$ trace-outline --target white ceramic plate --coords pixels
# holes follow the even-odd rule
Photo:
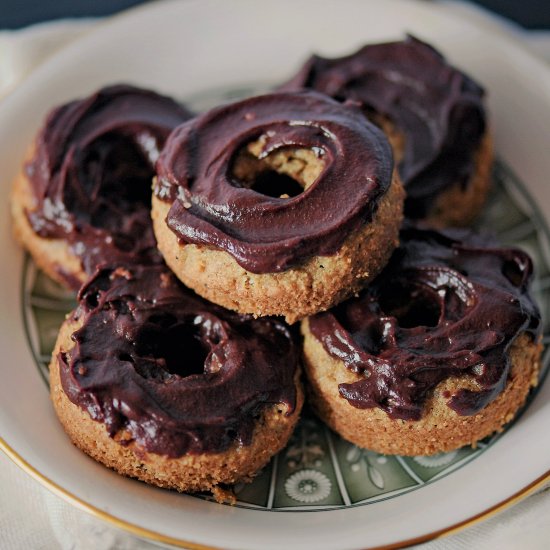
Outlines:
[[[34,72],[0,107],[0,191],[5,205],[0,236],[0,264],[2,268],[0,338],[2,357],[0,368],[0,446],[25,469],[67,500],[133,533],[161,542],[191,547],[339,549],[402,545],[450,532],[518,499],[550,477],[550,438],[545,437],[550,419],[550,384],[542,385],[521,417],[502,436],[485,441],[478,451],[465,450],[433,459],[387,459],[346,444],[311,420],[305,420],[292,443],[249,489],[240,488],[238,508],[219,505],[197,497],[175,494],[115,475],[72,447],[54,416],[40,371],[61,315],[68,306],[66,296],[34,270],[11,238],[7,205],[11,182],[44,115],[55,104],[89,93],[104,84],[124,81],[154,88],[184,100],[193,97],[195,106],[221,99],[230,91],[269,86],[288,78],[311,52],[339,56],[367,42],[399,38],[409,31],[437,46],[457,65],[468,71],[488,88],[498,155],[502,160],[497,169],[495,191],[482,223],[495,229],[506,241],[518,243],[533,253],[537,267],[537,293],[546,316],[550,302],[549,240],[544,221],[550,219],[550,189],[546,183],[550,168],[550,71],[494,25],[457,17],[444,5],[408,1],[284,1],[270,2],[205,0],[182,2],[158,2],[118,17],[71,45]]]

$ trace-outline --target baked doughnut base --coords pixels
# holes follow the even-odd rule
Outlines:
[[[530,388],[537,384],[540,367],[541,344],[533,342],[531,337],[525,333],[520,334],[510,346],[511,369],[507,384],[503,392],[492,402],[474,416],[461,416],[448,406],[443,395],[453,394],[460,389],[480,389],[472,377],[452,377],[440,383],[426,402],[424,415],[418,422],[391,418],[380,408],[364,409],[355,408],[338,392],[339,383],[352,383],[360,379],[359,375],[348,370],[342,362],[335,359],[326,352],[322,344],[309,330],[308,319],[301,322],[304,339],[305,369],[309,383],[308,396],[320,418],[345,439],[357,445],[380,453],[412,456],[419,455],[429,455],[454,450],[466,445],[475,446],[476,442],[497,431],[501,431],[506,423],[510,422],[525,401]]]
[[[78,288],[77,283],[82,283],[87,280],[87,276],[82,267],[80,259],[72,252],[67,240],[44,238],[35,233],[27,218],[26,211],[33,211],[36,206],[30,183],[25,173],[21,171],[17,176],[13,184],[11,200],[11,211],[13,222],[13,230],[15,237],[24,248],[28,250],[37,266],[52,279],[64,286],[70,288]],[[33,153],[32,149],[26,158],[32,158]]]
[[[372,221],[364,227],[348,236],[339,251],[331,256],[318,256],[307,259],[303,264],[279,273],[255,274],[241,267],[229,253],[209,246],[181,243],[165,222],[170,206],[153,195],[152,208],[153,225],[159,248],[167,264],[182,282],[206,299],[229,309],[258,316],[281,315],[290,323],[331,307],[354,294],[374,278],[385,265],[398,242],[398,234],[402,219],[402,208],[404,193],[398,176],[394,170],[393,180],[388,191],[381,200]]]
[[[491,185],[491,172],[493,164],[493,140],[490,132],[486,131],[474,156],[474,167],[472,175],[466,184],[456,182],[437,195],[427,214],[422,220],[434,228],[456,227],[465,227],[471,225],[479,215],[486,201]],[[392,147],[396,164],[400,162],[403,157],[405,144],[405,137],[390,121],[381,116],[371,115],[369,118],[384,131]]]
[[[74,346],[70,336],[81,326],[81,321],[69,319],[62,325],[53,354],[50,366],[50,385],[51,397],[58,418],[74,445],[99,462],[123,475],[139,479],[153,485],[185,492],[211,491],[218,502],[231,500],[231,494],[224,489],[224,485],[250,481],[288,441],[298,420],[303,403],[303,393],[299,379],[300,373],[296,373],[296,408],[290,415],[286,415],[286,406],[282,404],[266,406],[255,427],[250,445],[242,446],[236,444],[225,451],[217,453],[206,453],[173,458],[148,452],[134,443],[122,445],[118,442],[128,437],[124,429],[110,437],[103,423],[93,420],[88,413],[70,401],[61,384],[57,357],[60,352],[69,350]]]
[[[474,170],[466,185],[457,182],[439,195],[432,206],[425,221],[436,228],[453,227],[463,227],[471,225],[483,209],[491,186],[491,172],[493,164],[493,141],[490,133],[486,132],[475,154]]]

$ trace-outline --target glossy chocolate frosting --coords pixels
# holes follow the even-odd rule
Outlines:
[[[103,422],[111,436],[123,429],[129,434],[125,444],[134,442],[147,451],[171,457],[208,452],[221,452],[236,442],[244,445],[250,442],[255,423],[266,405],[281,403],[288,405],[287,415],[294,410],[296,402],[295,376],[298,362],[298,351],[288,327],[281,321],[269,318],[255,319],[230,312],[207,302],[188,290],[163,266],[136,266],[129,269],[101,269],[79,292],[79,305],[71,317],[84,323],[72,336],[74,347],[58,356],[62,388],[70,400],[89,413],[94,420]]]
[[[438,383],[450,377],[469,375],[480,385],[480,391],[460,390],[448,398],[447,404],[460,415],[474,415],[494,399],[504,390],[510,369],[509,348],[519,334],[526,332],[537,338],[540,330],[540,314],[528,291],[532,273],[532,262],[527,254],[517,249],[499,248],[491,238],[457,230],[442,233],[409,227],[402,230],[401,243],[383,272],[361,295],[338,306],[331,311],[310,318],[310,330],[330,355],[361,376],[359,381],[339,386],[340,394],[356,408],[380,407],[392,418],[416,420],[421,418],[424,404]]]
[[[391,184],[393,164],[391,149],[383,133],[364,118],[356,105],[349,103],[342,104],[316,92],[306,91],[295,93],[281,93],[259,96],[216,108],[182,125],[171,134],[157,164],[158,179],[154,192],[159,199],[172,203],[166,223],[182,242],[209,245],[225,250],[244,268],[255,273],[278,272],[300,263],[311,256],[335,254],[349,234],[371,220],[380,200]],[[232,169],[236,158],[246,145],[263,139],[262,159],[281,150],[298,148],[312,150],[324,163],[324,168],[313,184],[296,196],[284,198],[270,196],[248,188],[234,176]]]
[[[426,43],[409,36],[403,41],[365,46],[352,55],[331,59],[314,56],[308,60],[295,77],[282,86],[280,90],[294,90],[302,88],[312,88],[340,100],[352,99],[362,103],[367,116],[374,114],[388,119],[404,137],[404,154],[398,167],[407,193],[405,215],[411,218],[425,218],[436,196],[457,182],[466,185],[474,170],[475,152],[485,131],[485,113],[482,103],[484,93],[481,87],[465,74],[450,66],[442,55]]]
[[[149,91],[125,85],[118,85],[105,88],[84,99],[73,101],[54,109],[50,114],[37,138],[33,159],[26,165],[26,171],[37,205],[27,216],[35,232],[42,237],[67,240],[74,254],[81,259],[83,270],[90,275],[100,263],[115,265],[160,261],[150,221],[150,194],[155,162],[169,132],[192,115],[171,99]],[[69,285],[77,288],[81,285],[78,280],[64,273],[60,265],[60,274],[64,275]]]

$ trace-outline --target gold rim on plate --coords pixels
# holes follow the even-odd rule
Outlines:
[[[119,518],[102,510],[74,495],[41,473],[16,452],[4,439],[0,437],[0,449],[18,466],[54,494],[78,508],[114,526],[140,538],[172,546],[186,548],[190,550],[222,550],[219,548],[164,535],[155,531],[144,528]],[[442,529],[413,538],[385,545],[374,547],[365,547],[365,550],[388,550],[402,548],[412,545],[455,534],[466,528],[481,522],[516,504],[550,481],[550,469],[542,475],[515,493],[498,503],[471,517]]]

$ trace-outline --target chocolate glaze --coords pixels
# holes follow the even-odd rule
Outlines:
[[[34,156],[25,168],[37,205],[27,216],[35,232],[43,238],[67,239],[74,254],[80,258],[83,270],[90,275],[101,262],[116,265],[160,261],[150,221],[150,190],[154,173],[154,164],[167,136],[172,129],[190,117],[190,113],[171,99],[149,91],[125,85],[118,85],[105,88],[84,99],[73,101],[54,109],[50,114],[37,138]],[[69,286],[78,289],[81,283],[77,279],[60,271]]]
[[[158,181],[155,189],[156,197],[172,203],[166,223],[182,242],[209,245],[222,249],[231,254],[241,266],[252,272],[261,273],[282,271],[312,256],[335,254],[350,232],[371,220],[380,199],[388,189],[392,178],[392,152],[382,132],[360,115],[359,107],[350,103],[342,104],[315,92],[269,94],[219,107],[182,125],[171,134],[157,164]],[[291,198],[272,197],[245,187],[232,174],[233,163],[238,153],[249,143],[261,138],[265,140],[260,159],[288,147],[314,150],[326,165],[314,183],[303,192]]]
[[[485,131],[485,113],[482,103],[484,93],[481,87],[463,73],[450,66],[442,55],[426,43],[409,36],[405,41],[368,45],[349,56],[332,59],[312,56],[295,76],[279,89],[284,90],[310,88],[320,91],[340,100],[351,99],[361,102],[367,115],[376,114],[389,119],[404,136],[404,155],[398,168],[407,193],[405,215],[411,218],[421,218],[427,215],[436,196],[457,182],[466,185],[474,170],[474,154]]]
[[[250,442],[255,423],[266,405],[282,403],[288,406],[287,415],[296,408],[295,376],[298,362],[297,348],[287,326],[275,319],[240,316],[203,300],[188,290],[163,266],[135,266],[128,270],[123,268],[101,270],[79,290],[79,305],[71,317],[84,323],[72,336],[74,348],[58,356],[61,384],[69,399],[87,412],[93,419],[104,423],[111,437],[123,428],[130,434],[125,444],[133,441],[147,451],[172,457],[208,452],[221,452],[235,442],[245,445]]]
[[[473,415],[495,399],[505,388],[510,367],[508,352],[513,341],[520,333],[527,332],[537,339],[541,324],[540,312],[527,291],[532,275],[532,263],[528,255],[518,249],[499,248],[491,238],[457,230],[442,233],[409,227],[402,230],[401,244],[380,276],[357,298],[353,298],[330,311],[310,318],[310,330],[330,355],[344,362],[346,367],[362,376],[358,382],[339,385],[340,394],[356,408],[380,407],[392,418],[416,420],[421,418],[424,404],[438,383],[452,376],[470,375],[480,384],[480,391],[459,390],[446,403],[460,415]]]

